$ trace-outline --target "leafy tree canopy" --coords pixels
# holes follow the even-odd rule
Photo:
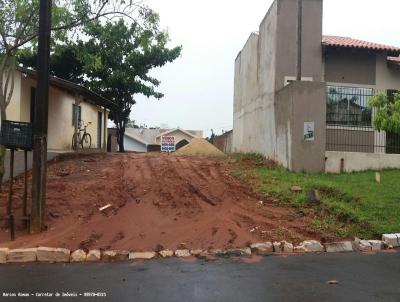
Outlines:
[[[393,100],[389,100],[386,94],[381,93],[374,96],[369,99],[369,106],[375,110],[374,121],[374,126],[377,130],[400,134],[400,94],[394,94]]]
[[[173,61],[179,57],[181,52],[181,47],[168,48],[169,37],[167,32],[159,29],[159,15],[148,9],[140,12],[140,18],[133,22],[127,22],[123,19],[103,22],[99,21],[90,22],[84,27],[82,38],[75,41],[54,46],[51,62],[51,70],[52,74],[84,85],[99,94],[113,101],[119,105],[120,110],[111,112],[110,117],[115,123],[118,129],[120,150],[123,151],[123,137],[132,107],[135,103],[134,94],[142,94],[148,97],[162,98],[163,94],[156,89],[161,82],[149,74],[152,69],[163,66],[167,63]],[[34,66],[36,54],[31,50],[27,49],[19,53],[19,61],[26,66]]]
[[[67,40],[75,33],[79,32],[81,27],[93,20],[108,19],[119,17],[135,20],[136,15],[136,11],[146,10],[146,7],[139,5],[143,1],[123,0],[53,0],[52,11],[52,38],[57,41],[63,41]],[[0,0],[0,53],[14,54],[21,47],[30,42],[36,45],[39,25],[39,12],[40,0]]]

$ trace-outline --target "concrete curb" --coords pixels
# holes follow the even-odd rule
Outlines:
[[[248,257],[254,255],[274,255],[288,254],[311,253],[317,254],[326,253],[361,252],[376,252],[400,247],[400,234],[384,234],[381,240],[363,240],[356,238],[352,241],[345,241],[321,244],[318,240],[307,240],[296,246],[286,241],[254,243],[250,247],[229,249],[225,250],[221,249],[212,249],[208,250],[196,249],[163,250],[158,252],[152,251],[141,252],[137,251],[115,250],[111,250],[101,251],[97,249],[90,250],[87,252],[81,249],[73,251],[67,249],[61,248],[40,247],[36,248],[16,249],[0,248],[0,264],[13,263],[24,263],[41,262],[54,263],[105,262],[122,262],[140,260],[146,260],[175,257],[180,258],[195,257],[201,259],[209,259],[237,257]]]

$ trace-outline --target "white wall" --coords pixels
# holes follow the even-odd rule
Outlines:
[[[17,71],[15,71],[14,76],[14,82],[15,80],[13,94],[9,105],[6,110],[6,116],[8,120],[19,121],[20,121],[21,115],[20,117],[21,97],[21,73]]]
[[[341,162],[343,158],[343,172],[350,172],[371,170],[392,169],[400,169],[400,154],[393,154],[371,153],[348,152],[326,151],[326,156],[325,171],[328,173],[340,173],[341,167]]]
[[[48,133],[48,149],[64,151],[71,150],[72,137],[74,132],[74,128],[72,124],[72,106],[75,102],[75,96],[63,90],[51,86],[49,90]],[[24,77],[19,71],[15,71],[15,87],[11,102],[7,109],[7,118],[11,120],[26,122],[30,122],[31,96],[31,87],[36,87],[36,81],[28,77]],[[87,128],[87,132],[90,133],[92,140],[92,148],[97,148],[98,116],[98,112],[103,111],[103,122],[104,120],[104,113],[102,108],[87,102],[81,102],[82,112],[82,120],[93,123]],[[102,133],[102,138],[104,137],[104,133]]]
[[[126,135],[124,137],[124,147],[126,151],[141,152],[147,152],[147,146],[133,139]]]

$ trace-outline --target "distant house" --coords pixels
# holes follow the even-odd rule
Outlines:
[[[91,135],[92,141],[91,148],[101,149],[106,147],[107,129],[107,122],[109,110],[117,107],[113,102],[98,95],[85,87],[57,77],[50,77],[48,117],[48,149],[54,151],[67,151],[72,150],[72,138],[79,119],[86,123],[90,123],[86,131]],[[11,101],[6,110],[8,120],[23,122],[33,122],[34,115],[36,88],[36,72],[30,69],[18,67],[14,75],[15,86]]]
[[[124,141],[124,146],[126,151],[137,152],[148,152],[150,148],[152,150],[157,150],[156,146],[160,146],[162,136],[175,136],[175,142],[178,148],[188,143],[195,138],[203,138],[203,132],[194,130],[184,130],[179,128],[169,129],[161,129],[159,128],[155,129],[133,128],[127,128],[125,132]],[[119,147],[115,143],[110,143],[111,149],[110,151],[117,151]],[[115,129],[110,129],[108,133],[115,133]],[[115,138],[111,140],[115,140]]]

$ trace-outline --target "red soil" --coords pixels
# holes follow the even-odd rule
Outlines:
[[[0,246],[13,248],[42,246],[65,247],[70,249],[83,248],[146,250],[165,248],[175,249],[182,243],[191,248],[217,248],[240,247],[252,242],[283,239],[297,241],[319,237],[307,230],[308,219],[300,216],[292,209],[268,203],[261,207],[258,203],[259,199],[230,174],[230,160],[195,157],[181,157],[156,154],[99,154],[70,158],[59,161],[49,166],[47,190],[47,231],[37,235],[28,235],[20,228],[15,242],[9,242],[9,233],[4,222],[0,234]],[[17,179],[14,207],[16,214],[21,213],[22,179]],[[8,192],[0,193],[0,215],[4,217]],[[98,208],[112,203],[112,208],[101,213]]]

